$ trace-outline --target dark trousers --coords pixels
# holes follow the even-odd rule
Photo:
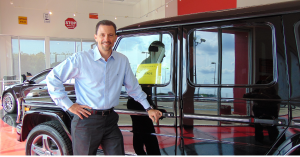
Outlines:
[[[117,125],[119,118],[118,114],[113,111],[112,113],[106,116],[98,115],[91,115],[87,118],[81,119],[75,114],[71,124],[72,143],[74,155],[96,155],[98,147],[101,145],[103,149],[105,155],[124,155],[124,148],[123,137],[121,132]]]
[[[134,133],[133,136],[133,146],[135,151],[137,155],[161,155],[160,150],[158,145],[158,141],[156,136],[154,135],[147,134],[141,133]],[[146,151],[144,150],[144,146],[146,147]]]
[[[132,122],[133,136],[133,146],[135,151],[137,155],[161,155],[159,147],[157,138],[155,135],[151,135],[151,133],[155,133],[155,131],[152,120],[147,116],[143,116],[131,115]],[[129,109],[140,110],[144,110],[143,106],[138,102],[130,98],[127,102],[127,108]],[[146,147],[146,151],[144,150],[144,146]],[[148,101],[152,101],[151,99],[149,100],[148,98]]]
[[[272,102],[265,102],[264,104],[262,103],[257,104],[253,106],[253,110],[254,116],[255,118],[264,119],[277,119],[278,117],[278,110],[277,105],[276,103],[272,104]],[[272,126],[266,126],[269,135],[269,139],[271,142],[271,143],[275,141],[276,140],[279,133],[278,129],[276,125]],[[255,124],[255,139],[258,141],[263,141],[264,137],[263,131],[264,127],[263,125],[259,124]],[[266,108],[265,105],[268,104],[268,105]]]

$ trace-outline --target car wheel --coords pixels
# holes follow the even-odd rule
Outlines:
[[[26,155],[71,155],[73,154],[72,149],[72,145],[71,141],[59,122],[55,121],[50,121],[41,124],[33,128],[30,132],[27,139],[26,146],[25,151],[26,149]]]
[[[16,113],[17,108],[16,104],[17,104],[14,95],[9,92],[7,93],[5,93],[2,100],[2,104],[3,108],[5,111],[5,112],[10,113]]]

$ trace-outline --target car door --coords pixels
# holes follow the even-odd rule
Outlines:
[[[158,124],[152,123],[144,109],[139,103],[134,101],[127,93],[124,85],[120,94],[119,105],[114,109],[119,115],[119,122],[118,124],[123,134],[125,151],[126,154],[134,154],[141,155],[145,153],[149,155],[175,155],[175,151],[177,148],[177,119],[172,115],[176,113],[177,99],[176,76],[177,72],[175,68],[176,62],[176,29],[171,28],[166,30],[152,30],[131,32],[131,31],[118,33],[118,39],[114,48],[118,52],[124,54],[129,60],[132,71],[136,77],[143,90],[147,95],[148,102],[156,108],[164,112],[164,118],[160,119]]]
[[[48,92],[48,88],[46,82],[46,77],[51,70],[52,69],[48,69],[36,75],[29,80],[24,81],[23,85],[21,88],[22,97],[23,97],[26,102],[36,102],[53,103],[53,101],[50,96]],[[74,83],[75,79],[69,79],[71,80],[67,80],[64,84],[65,90],[72,101],[74,102],[76,101]]]
[[[300,69],[299,65],[300,43],[300,14],[298,13],[292,13],[290,14],[283,15],[283,20],[285,36],[286,51],[287,57],[289,73],[288,72],[290,87],[290,100],[287,105],[281,106],[287,109],[289,108],[291,112],[290,111],[291,121],[290,126],[287,130],[284,135],[286,137],[286,141],[280,145],[278,150],[274,152],[274,155],[299,155],[300,153],[299,143],[300,129],[299,130],[300,124],[300,119],[299,114],[300,116],[299,108],[300,104],[299,99],[300,101],[299,81],[300,75],[299,71]]]
[[[281,136],[287,127],[288,121],[288,109],[283,105],[287,105],[288,95],[285,61],[285,54],[283,42],[283,33],[281,29],[281,16],[273,16],[275,17],[258,18],[203,24],[188,26],[183,26],[183,36],[186,37],[183,43],[183,64],[186,68],[183,69],[182,106],[182,125],[181,129],[182,145],[181,149],[183,154],[188,155],[262,155],[272,151],[271,148],[275,149],[285,140]]]
[[[26,102],[32,101],[51,102],[53,102],[52,101],[49,94],[48,95],[48,91],[46,83],[46,77],[50,71],[52,69],[48,69],[34,76],[29,80],[24,81],[23,85],[21,89],[21,97],[23,97]]]

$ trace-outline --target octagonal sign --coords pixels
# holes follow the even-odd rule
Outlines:
[[[65,21],[65,26],[69,29],[74,29],[77,25],[77,23],[75,19],[71,18],[67,18]]]

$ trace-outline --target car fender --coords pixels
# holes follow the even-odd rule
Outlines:
[[[21,88],[19,87],[24,85],[20,84],[14,84],[16,85],[7,86],[3,92],[1,96],[3,97],[5,93],[9,92],[13,94],[15,98],[21,97],[19,89]]]
[[[24,117],[22,121],[21,128],[19,132],[20,136],[20,141],[24,141],[27,137],[30,131],[36,126],[44,122],[48,121],[52,121],[54,120],[59,121],[59,122],[71,140],[71,136],[69,128],[66,125],[62,118],[65,116],[65,119],[69,121],[71,121],[71,119],[67,116],[66,116],[65,112],[61,111],[49,111],[43,110],[39,111],[35,110],[36,111],[27,111],[24,115]]]
[[[15,98],[16,100],[18,98],[14,90],[12,89],[14,88],[8,88],[4,91],[3,92],[1,96],[1,98],[3,98],[5,94],[9,92],[9,93],[13,93],[12,94]]]

